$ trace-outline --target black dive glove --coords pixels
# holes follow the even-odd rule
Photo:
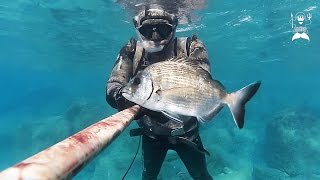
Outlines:
[[[124,87],[124,86],[119,88],[114,92],[114,96],[113,96],[115,100],[117,105],[117,109],[120,111],[130,107],[136,104],[128,100],[124,97],[122,95],[122,90]],[[150,113],[150,110],[149,110],[145,108],[141,107],[139,112],[138,113],[135,118],[135,120],[139,120],[140,119],[145,115]]]
[[[123,86],[121,87],[116,89],[114,93],[114,98],[117,102],[119,99],[125,98],[122,96],[122,89],[125,87]]]
[[[123,86],[115,90],[114,95],[113,97],[116,103],[117,107],[118,110],[120,111],[125,109],[134,105],[133,103],[125,99],[122,95],[122,89],[125,87]]]

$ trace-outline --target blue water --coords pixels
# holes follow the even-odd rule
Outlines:
[[[259,91],[246,106],[246,121],[244,129],[238,131],[226,107],[213,121],[202,125],[201,134],[205,148],[212,153],[207,159],[209,172],[216,179],[320,179],[320,130],[319,97],[320,78],[320,2],[312,0],[290,0],[278,1],[274,0],[244,1],[237,0],[232,2],[220,1],[208,1],[203,9],[194,13],[195,21],[179,26],[177,36],[190,36],[195,33],[205,44],[208,50],[214,78],[219,79],[229,91],[234,91],[253,81],[262,80],[262,85]],[[1,0],[0,5],[0,133],[0,171],[65,138],[99,120],[117,112],[104,101],[105,84],[119,50],[130,37],[135,35],[128,7],[110,0],[72,1],[20,0],[22,1]],[[110,147],[101,154],[79,174],[73,179],[120,179],[129,165],[138,144],[138,138],[131,138],[126,130]],[[169,152],[159,175],[160,179],[190,179],[187,170],[174,152]],[[312,23],[307,27],[310,41],[299,39],[291,42],[292,32],[289,14],[299,12],[312,13]],[[140,153],[126,179],[141,179],[142,162]]]

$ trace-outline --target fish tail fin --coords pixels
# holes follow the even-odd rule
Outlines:
[[[256,82],[252,83],[241,89],[237,91],[227,95],[225,99],[226,103],[230,109],[231,112],[234,120],[239,129],[243,128],[244,124],[245,106],[245,105],[255,94],[259,88],[261,84],[260,80]]]

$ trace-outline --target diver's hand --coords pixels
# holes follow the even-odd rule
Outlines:
[[[131,102],[126,100],[122,95],[122,90],[124,86],[122,86],[115,90],[113,98],[115,99],[117,106],[118,111],[124,110],[125,109],[129,107],[130,107],[129,102],[131,105]]]
[[[122,95],[122,91],[125,86],[121,86],[123,87],[119,87],[116,91],[115,89],[114,95],[115,96],[113,96],[116,102],[118,111],[120,111],[130,107],[136,104],[128,100],[123,96]]]
[[[124,99],[124,97],[122,95],[122,89],[125,87],[123,86],[119,88],[118,88],[114,94],[114,98],[117,102],[119,99]]]

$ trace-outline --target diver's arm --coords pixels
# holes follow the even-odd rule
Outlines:
[[[198,62],[202,68],[210,73],[210,63],[208,58],[208,54],[204,44],[198,39],[196,35],[193,35],[190,41],[189,52],[189,58]]]
[[[134,39],[130,39],[130,40],[126,45],[122,47],[113,68],[110,76],[107,82],[106,89],[106,100],[110,106],[111,105],[114,108],[120,110],[124,109],[132,104],[124,98],[121,94],[121,90],[128,82],[132,76],[133,66],[133,59],[135,51],[136,42]]]

